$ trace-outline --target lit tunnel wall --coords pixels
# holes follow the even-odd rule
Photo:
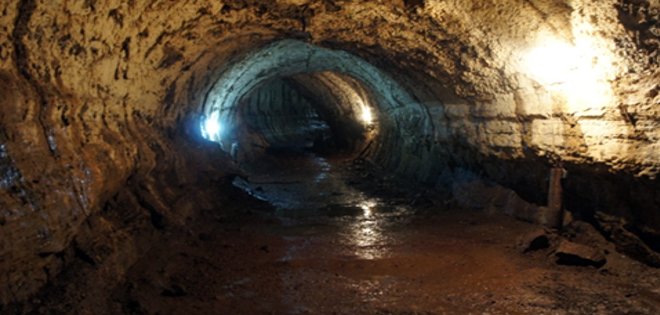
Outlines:
[[[365,61],[346,52],[327,49],[294,40],[283,40],[269,45],[257,51],[249,53],[245,58],[234,63],[222,73],[207,95],[204,107],[204,121],[201,132],[210,140],[222,143],[238,135],[228,135],[221,132],[210,134],[207,129],[208,120],[216,121],[225,130],[238,130],[238,126],[233,126],[241,99],[249,95],[261,84],[275,78],[323,72],[335,72],[352,77],[370,93],[372,102],[368,106],[374,106],[374,115],[378,117],[379,138],[373,142],[380,144],[377,148],[370,151],[382,165],[398,174],[424,180],[436,177],[429,170],[428,165],[435,165],[431,161],[433,149],[431,139],[435,131],[426,108],[416,100],[395,81],[387,75]],[[352,100],[349,95],[354,94],[353,98],[360,98],[359,94],[354,93],[340,93],[346,99],[337,103],[364,103],[364,100]],[[345,83],[334,88],[341,90],[352,89],[351,85]],[[428,146],[419,146],[425,142]]]

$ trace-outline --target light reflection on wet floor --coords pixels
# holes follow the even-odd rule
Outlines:
[[[257,162],[247,166],[249,177],[246,179],[238,177],[233,184],[257,198],[270,203],[277,208],[276,214],[284,222],[285,230],[281,232],[289,239],[304,238],[330,232],[338,234],[341,244],[349,254],[361,259],[373,260],[387,257],[390,247],[396,244],[396,238],[392,236],[392,226],[404,224],[412,214],[412,210],[402,205],[394,205],[370,196],[348,184],[351,179],[351,173],[344,169],[347,160],[331,160],[321,157],[309,156],[287,156],[283,158],[271,158]],[[291,260],[305,247],[304,242],[289,249],[283,260]]]
[[[277,206],[277,213],[250,198],[232,198],[235,215],[202,217],[193,227],[206,237],[183,231],[169,235],[132,269],[129,283],[120,300],[144,306],[148,314],[190,314],[190,305],[200,307],[198,314],[550,314],[554,314],[563,308],[573,309],[567,314],[598,313],[596,308],[604,302],[614,306],[612,313],[656,314],[628,297],[631,283],[639,283],[639,290],[654,291],[660,278],[647,269],[635,269],[629,264],[613,265],[613,276],[594,270],[555,266],[546,252],[523,254],[515,247],[520,236],[536,231],[538,227],[500,215],[434,206],[432,212],[410,204],[409,198],[396,197],[396,192],[385,194],[377,180],[357,182],[362,188],[371,183],[380,200],[350,185],[362,179],[358,172],[348,170],[346,160],[317,158],[308,156],[260,161],[247,172],[250,176],[234,184]],[[175,284],[186,291],[184,296],[175,297],[162,295]],[[637,274],[635,281],[617,274]]]

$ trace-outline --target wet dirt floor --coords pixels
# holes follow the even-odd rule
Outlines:
[[[209,213],[191,226],[188,233],[171,233],[130,270],[127,282],[115,290],[115,300],[123,313],[136,314],[660,314],[660,273],[611,251],[607,256],[609,262],[601,268],[557,265],[547,249],[524,254],[516,246],[517,238],[539,227],[501,215],[455,209],[429,201],[418,207],[416,200],[395,192],[390,196],[374,181],[372,185],[350,168],[350,161],[305,156],[260,161],[249,167],[248,178],[237,178],[233,184],[269,204],[246,198],[237,200],[232,214]]]

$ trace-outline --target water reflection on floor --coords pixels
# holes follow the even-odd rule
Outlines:
[[[383,179],[361,175],[358,167],[348,171],[348,161],[340,159],[327,159],[310,156],[269,158],[248,166],[245,178],[236,180],[235,185],[276,206],[277,210],[238,192],[216,209],[205,211],[182,230],[169,231],[129,272],[128,279],[113,298],[132,314],[504,314],[659,314],[660,306],[657,290],[660,285],[660,274],[615,254],[609,255],[606,272],[593,268],[558,266],[553,262],[548,250],[522,254],[516,247],[520,236],[538,230],[536,226],[499,214],[448,208],[446,203],[434,203],[428,206],[410,201],[418,199],[392,190]]]
[[[349,253],[361,259],[379,259],[387,256],[389,248],[397,242],[388,232],[392,225],[401,224],[412,215],[412,210],[403,205],[395,205],[370,196],[349,184],[354,175],[346,170],[347,160],[339,158],[327,158],[311,155],[293,155],[289,156],[270,156],[245,166],[248,178],[237,177],[233,184],[259,199],[268,202],[276,207],[276,213],[291,228],[288,232],[296,231],[298,235],[313,234],[322,230],[333,229],[340,237],[342,244]],[[295,248],[286,254],[286,259],[291,259]]]

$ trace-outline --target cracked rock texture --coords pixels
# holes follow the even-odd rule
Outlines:
[[[22,300],[37,291],[77,256],[95,265],[112,260],[104,272],[114,277],[131,264],[148,243],[149,235],[172,224],[184,225],[193,208],[212,204],[217,193],[201,188],[231,172],[227,156],[214,145],[199,140],[197,129],[207,93],[233,62],[279,39],[294,39],[334,50],[343,50],[369,62],[408,91],[416,104],[421,104],[433,127],[431,143],[412,141],[403,145],[383,145],[389,154],[373,154],[373,159],[401,171],[422,170],[440,185],[467,169],[513,189],[526,200],[544,205],[549,166],[561,164],[568,170],[565,186],[567,209],[586,216],[601,211],[624,218],[640,231],[655,236],[660,229],[660,196],[657,176],[660,169],[660,110],[658,54],[658,1],[606,0],[542,0],[356,1],[338,0],[220,1],[109,1],[5,0],[0,2],[0,251],[0,304]],[[570,79],[558,89],[546,86],[524,68],[525,53],[547,37],[588,48],[579,67],[596,68],[599,95],[608,97],[596,103],[586,89],[575,95]],[[426,164],[401,167],[399,160]]]

